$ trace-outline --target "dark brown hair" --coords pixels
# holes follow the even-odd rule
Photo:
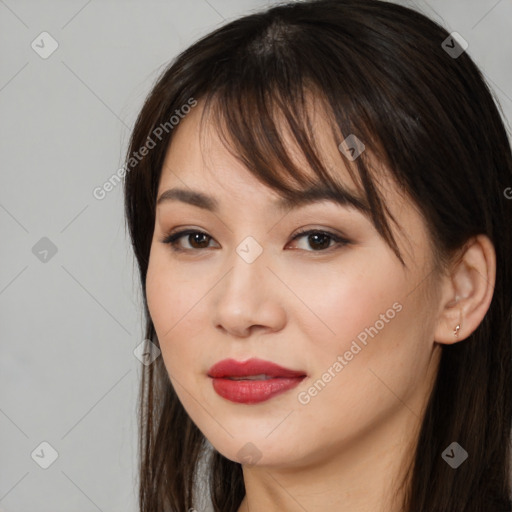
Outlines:
[[[388,212],[376,186],[378,175],[371,167],[370,155],[384,164],[398,186],[405,191],[423,215],[430,234],[433,253],[441,269],[475,234],[486,234],[494,244],[497,258],[496,282],[492,302],[481,324],[468,339],[443,347],[438,373],[422,423],[403,508],[404,512],[510,512],[510,448],[512,363],[511,359],[512,287],[512,202],[503,191],[512,185],[512,158],[510,144],[496,101],[467,51],[456,57],[441,45],[450,35],[444,28],[416,11],[388,2],[372,0],[319,0],[287,3],[229,22],[186,49],[160,75],[136,120],[126,157],[131,163],[125,181],[125,214],[140,274],[146,324],[144,336],[159,345],[147,306],[145,283],[155,219],[156,196],[164,158],[172,136],[179,126],[173,127],[168,119],[193,100],[205,100],[229,149],[262,182],[290,199],[313,185],[339,193],[342,185],[324,168],[305,101],[308,94],[323,103],[337,145],[351,133],[364,142],[366,149],[355,161],[343,158],[364,192],[376,229],[400,257],[387,220]],[[245,493],[241,465],[210,449],[203,435],[189,417],[176,396],[161,358],[143,369],[140,393],[140,512],[185,511],[195,506],[194,486],[201,454],[209,453],[206,468],[215,512],[236,512]],[[314,172],[308,176],[290,159],[281,135],[285,125]],[[455,440],[470,454],[466,462],[454,470],[441,458],[441,452]],[[143,147],[151,147],[140,161],[132,157]]]

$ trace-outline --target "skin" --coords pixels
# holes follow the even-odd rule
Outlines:
[[[279,194],[256,180],[225,148],[210,123],[203,146],[199,137],[200,103],[180,124],[167,151],[157,195],[175,186],[194,189],[212,195],[220,202],[217,214],[176,200],[158,204],[146,284],[148,306],[160,343],[163,360],[173,385],[187,413],[217,451],[233,461],[241,462],[243,454],[252,456],[252,464],[243,464],[246,495],[238,512],[305,511],[399,511],[400,492],[392,499],[411,456],[424,409],[437,371],[442,344],[461,342],[475,330],[489,307],[495,280],[495,254],[491,242],[484,236],[475,237],[444,275],[435,268],[424,221],[416,207],[390,181],[381,180],[385,202],[404,232],[390,223],[407,267],[403,266],[366,216],[356,210],[326,200],[284,213],[272,207]],[[243,361],[255,356],[308,374],[298,387],[258,404],[235,404],[216,394],[206,373],[213,364],[228,357]],[[402,307],[378,332],[338,373],[331,368],[350,348],[353,340],[397,303]],[[344,167],[336,142],[323,135],[330,131],[317,131],[327,161],[353,192],[357,190]],[[317,242],[307,236],[291,241],[300,228],[317,228],[344,235],[351,243],[341,247],[329,239]],[[191,228],[207,233],[211,238],[184,236],[176,244],[189,252],[176,252],[160,241],[174,228]],[[248,235],[255,238],[264,251],[249,265],[235,250]],[[298,394],[307,390],[330,369],[335,376],[306,404],[299,402]],[[290,150],[300,162],[300,153],[289,145]],[[456,324],[462,325],[457,336],[453,336]],[[315,114],[319,126],[323,120]]]

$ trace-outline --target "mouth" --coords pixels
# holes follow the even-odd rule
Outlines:
[[[305,372],[285,368],[269,361],[252,358],[244,362],[228,359],[221,361],[211,367],[208,374],[212,381],[213,388],[217,394],[223,398],[236,403],[252,404],[262,402],[291,389],[298,385],[307,376]]]
[[[278,377],[273,377],[268,375],[262,374],[258,375],[254,375],[239,377],[223,377],[232,380],[268,380],[273,378],[277,378]]]
[[[276,378],[293,378],[306,376],[306,371],[294,370],[283,367],[272,362],[254,358],[244,361],[237,361],[233,359],[227,359],[220,361],[212,366],[208,372],[208,376],[214,378],[249,379],[259,379],[257,380]]]

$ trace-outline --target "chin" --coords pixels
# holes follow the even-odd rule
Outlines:
[[[276,438],[271,441],[260,434],[254,437],[252,441],[249,435],[243,438],[228,439],[224,439],[220,442],[210,443],[214,449],[226,458],[232,461],[249,467],[252,466],[266,467],[277,466],[291,466],[297,464],[297,450],[292,447],[286,447]]]

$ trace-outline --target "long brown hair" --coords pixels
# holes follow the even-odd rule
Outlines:
[[[512,158],[510,145],[497,102],[470,56],[453,40],[444,28],[416,11],[391,3],[373,0],[318,0],[287,3],[229,22],[186,49],[160,75],[137,118],[129,144],[125,185],[125,214],[140,274],[146,324],[144,337],[159,345],[147,306],[145,282],[154,227],[156,194],[164,158],[173,133],[180,127],[170,120],[177,110],[186,116],[185,106],[202,99],[213,114],[227,146],[261,182],[289,198],[312,185],[286,152],[279,127],[285,122],[315,174],[317,184],[330,185],[335,195],[341,186],[323,168],[304,101],[307,93],[322,101],[338,144],[351,133],[365,143],[366,151],[354,161],[345,158],[348,168],[358,177],[368,201],[374,226],[400,257],[387,220],[388,211],[377,190],[367,155],[374,155],[418,206],[429,230],[434,255],[441,266],[474,235],[486,234],[495,246],[497,262],[495,293],[483,321],[469,338],[453,345],[443,345],[438,375],[423,418],[403,508],[404,512],[510,512],[510,452],[512,363],[511,359],[512,287],[512,201],[506,192],[512,185]],[[215,512],[236,512],[245,493],[241,466],[212,449],[180,404],[161,358],[143,368],[140,392],[140,512],[185,511],[197,505],[194,483],[200,476],[199,463],[207,453],[205,469]],[[440,455],[455,440],[471,455],[456,471]],[[145,145],[144,158],[133,157]]]

